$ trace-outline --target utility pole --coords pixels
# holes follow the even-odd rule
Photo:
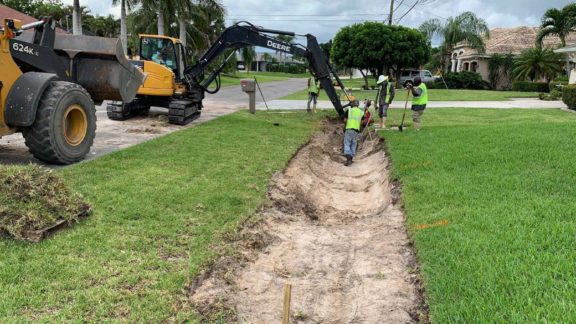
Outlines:
[[[394,0],[391,0],[390,7],[389,18],[388,25],[392,25],[392,21],[394,8]]]

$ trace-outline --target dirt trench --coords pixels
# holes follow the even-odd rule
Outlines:
[[[283,283],[292,283],[291,321],[295,322],[316,323],[413,323],[423,319],[424,309],[419,291],[416,264],[408,237],[405,230],[403,212],[393,203],[392,188],[388,178],[387,159],[379,140],[365,141],[351,167],[343,167],[344,157],[340,155],[342,132],[334,122],[326,122],[323,128],[293,158],[284,172],[275,176],[269,192],[270,204],[262,209],[256,223],[245,227],[236,246],[241,251],[234,256],[222,257],[206,275],[199,278],[190,286],[190,298],[195,308],[209,320],[226,313],[226,322],[255,323],[280,323],[282,318]]]

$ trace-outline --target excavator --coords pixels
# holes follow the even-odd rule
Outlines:
[[[90,150],[95,136],[96,120],[94,102],[99,103],[105,100],[121,100],[131,102],[145,79],[145,75],[126,59],[123,53],[121,43],[116,39],[86,36],[75,36],[62,33],[56,33],[55,24],[49,17],[43,20],[24,25],[18,19],[2,19],[0,29],[0,137],[21,132],[30,151],[36,158],[47,163],[58,164],[70,164],[82,160]]]
[[[220,73],[238,49],[249,46],[258,46],[302,57],[308,60],[311,73],[318,79],[339,115],[344,115],[344,110],[350,103],[343,106],[332,82],[332,76],[342,89],[346,89],[318,44],[316,37],[310,34],[297,35],[293,32],[261,28],[248,22],[242,21],[228,27],[194,66],[188,66],[185,59],[186,51],[178,39],[155,35],[140,35],[140,60],[130,61],[147,75],[147,79],[137,92],[136,98],[132,101],[116,101],[107,105],[108,118],[115,120],[124,120],[140,114],[146,114],[151,106],[168,108],[168,118],[170,123],[182,125],[187,124],[199,116],[203,107],[202,102],[206,93],[213,94],[220,90]],[[306,46],[299,44],[290,44],[280,41],[268,34],[278,35],[305,36],[307,40]],[[205,76],[207,68],[226,52],[231,52],[212,72]],[[214,89],[209,88],[214,81],[216,85]]]

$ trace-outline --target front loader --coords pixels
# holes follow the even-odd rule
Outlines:
[[[30,151],[36,158],[47,163],[62,164],[70,164],[82,160],[90,150],[94,140],[96,127],[96,118],[94,102],[99,103],[105,100],[116,100],[131,101],[144,80],[144,74],[131,64],[124,55],[121,44],[117,39],[85,36],[74,36],[56,32],[53,22],[49,19],[25,25],[15,19],[2,19],[0,29],[0,137],[21,132]]]

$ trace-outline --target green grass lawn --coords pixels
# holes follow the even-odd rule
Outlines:
[[[535,92],[496,91],[486,90],[463,90],[429,89],[429,100],[434,101],[496,101],[507,100],[511,98],[537,98],[539,93]],[[374,100],[376,96],[377,91],[374,90],[364,91],[357,90],[352,93],[357,99],[362,100],[366,98]],[[280,99],[289,100],[307,100],[307,91],[305,88],[304,90],[291,94]],[[405,100],[406,94],[406,90],[402,89],[396,89],[396,102]],[[319,97],[319,100],[329,100],[324,92],[322,90]],[[344,94],[340,96],[344,99]]]
[[[93,206],[94,214],[72,228],[61,231],[39,244],[23,243],[0,237],[0,322],[131,322],[153,323],[194,319],[191,310],[187,308],[185,287],[196,274],[215,257],[210,247],[226,233],[235,229],[239,221],[253,215],[265,199],[268,181],[273,173],[282,169],[299,146],[306,142],[323,114],[309,116],[304,113],[274,114],[240,112],[83,163],[66,168],[58,172],[72,189],[81,193]]]
[[[436,323],[551,323],[572,322],[576,321],[576,282],[575,278],[576,248],[576,171],[574,160],[576,153],[576,115],[556,110],[429,109],[423,116],[423,131],[382,131],[392,162],[393,177],[402,182],[402,198],[407,216],[407,222],[421,264],[432,321]],[[394,122],[398,122],[401,112],[393,111]]]
[[[258,83],[265,83],[275,81],[279,81],[286,80],[292,78],[306,78],[310,76],[307,74],[291,74],[279,72],[252,72],[248,73],[239,71],[235,74],[222,74],[221,78],[222,86],[230,86],[232,85],[239,86],[241,79],[252,79],[256,76]],[[211,86],[215,86],[214,84]]]

